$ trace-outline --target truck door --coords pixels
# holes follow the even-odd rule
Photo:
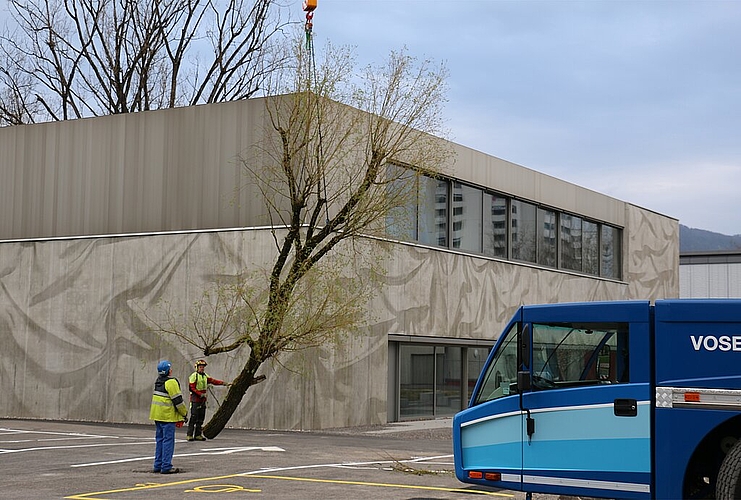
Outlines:
[[[577,496],[593,496],[617,498],[651,498],[651,390],[649,374],[649,304],[645,302],[612,302],[523,308],[523,323],[531,336],[531,352],[530,356],[531,390],[523,394],[522,455],[522,490]]]
[[[456,475],[461,481],[485,484],[515,490],[521,490],[522,456],[522,422],[519,395],[516,388],[519,360],[520,322],[518,313],[499,338],[474,389],[470,408],[455,415],[453,428]]]

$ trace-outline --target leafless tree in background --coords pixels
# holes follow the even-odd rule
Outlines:
[[[0,36],[0,126],[115,114],[249,98],[261,89],[263,78],[282,63],[273,43],[281,34],[280,6],[273,0],[149,0],[7,0],[14,28],[7,28]]]

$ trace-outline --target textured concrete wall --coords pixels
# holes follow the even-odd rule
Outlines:
[[[3,346],[0,373],[6,389],[0,392],[0,414],[5,417],[64,419],[124,422],[146,422],[157,360],[167,358],[173,362],[175,374],[183,380],[190,373],[192,361],[202,356],[192,347],[167,341],[147,331],[145,313],[156,316],[165,302],[184,312],[209,282],[221,276],[264,265],[272,259],[273,243],[268,230],[239,231],[104,238],[0,243],[0,340]],[[284,355],[278,363],[262,367],[269,379],[251,389],[230,425],[242,427],[304,429],[381,423],[386,421],[388,333],[446,337],[494,339],[517,306],[524,303],[675,297],[676,291],[676,222],[640,209],[631,208],[634,231],[625,246],[629,284],[418,246],[375,242],[391,247],[387,273],[371,306],[373,323],[369,330],[341,345]],[[209,374],[227,379],[236,375],[241,367],[238,353],[210,360]],[[215,388],[217,400],[225,389]]]
[[[590,218],[620,227],[625,226],[625,202],[513,163],[454,143],[455,162],[449,173],[457,178],[509,195],[532,201],[554,208]]]
[[[13,127],[0,127],[0,214],[0,240],[33,238],[229,228],[264,225],[268,223],[260,196],[246,182],[240,159],[249,158],[266,133],[265,102],[262,98],[225,103]],[[448,143],[455,153],[450,164],[442,167],[442,171],[464,181],[620,227],[625,226],[625,203],[621,201],[515,164],[459,145]]]
[[[623,278],[629,285],[628,297],[633,298],[644,298],[654,300],[660,298],[679,298],[679,225],[678,221],[643,208],[626,204],[626,224],[623,234],[624,269]]]
[[[234,192],[245,181],[238,156],[247,153],[264,131],[263,117],[264,103],[262,99],[225,103],[13,127],[0,127],[0,214],[0,239],[113,234],[251,226],[265,223],[250,217],[263,212],[261,201],[248,190]]]
[[[29,126],[0,128],[0,312],[0,376],[5,388],[0,394],[1,416],[131,422],[146,422],[157,360],[168,357],[183,381],[200,355],[195,348],[160,338],[147,330],[145,314],[155,314],[163,300],[184,313],[207,285],[220,277],[263,266],[272,261],[274,246],[269,232],[262,230],[152,234],[137,233],[259,226],[264,211],[260,198],[247,189],[234,196],[234,189],[244,181],[237,158],[257,142],[264,131],[262,99]],[[444,337],[494,339],[517,306],[524,303],[678,297],[678,224],[675,220],[455,144],[456,158],[448,174],[475,184],[624,228],[623,255],[624,281],[605,280],[556,270],[404,244],[373,243],[391,245],[387,276],[369,308],[374,321],[368,331],[339,348],[332,346],[284,356],[280,365],[263,366],[267,381],[252,388],[231,423],[235,426],[292,429],[321,428],[386,422],[388,333]],[[232,378],[241,367],[238,353],[210,361],[209,373],[219,378]],[[81,235],[91,238],[44,240],[39,238]],[[215,388],[217,400],[225,389]]]

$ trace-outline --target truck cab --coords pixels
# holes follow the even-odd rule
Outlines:
[[[610,498],[714,498],[717,488],[736,489],[739,474],[729,458],[741,431],[741,300],[663,300],[652,305],[647,301],[599,302],[521,306],[495,344],[472,393],[469,408],[454,416],[453,436],[456,476],[464,482],[530,492]]]

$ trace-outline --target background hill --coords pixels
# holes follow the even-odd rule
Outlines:
[[[693,252],[722,251],[741,251],[741,234],[731,236],[700,229],[692,228],[680,224],[680,253]]]

